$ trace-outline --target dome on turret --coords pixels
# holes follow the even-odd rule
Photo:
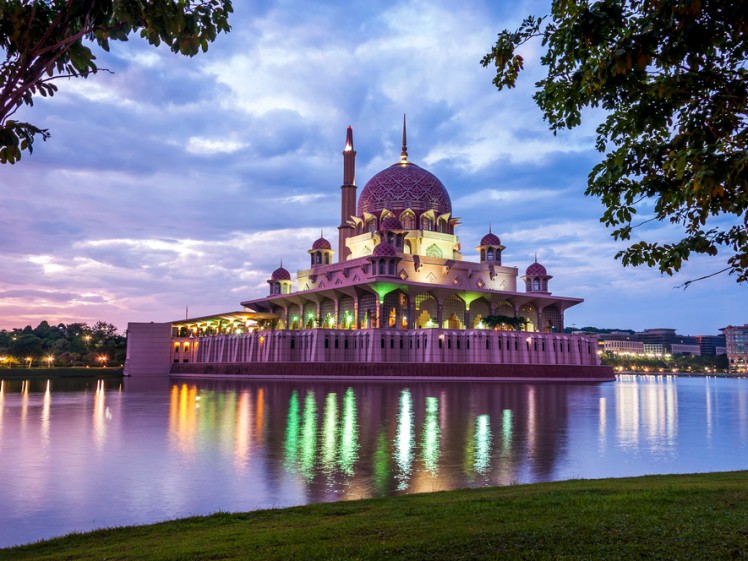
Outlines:
[[[275,281],[286,280],[291,280],[291,275],[288,270],[287,270],[281,266],[273,272],[271,276],[271,280]]]
[[[490,232],[481,239],[480,246],[500,246],[501,244],[499,237],[494,234]]]
[[[407,209],[411,209],[417,214],[432,210],[439,214],[452,213],[451,201],[448,192],[443,184],[435,175],[413,163],[405,161],[395,164],[373,176],[366,184],[362,191],[358,201],[357,215],[363,216],[364,211],[373,214],[378,214],[383,210],[387,209],[398,215]]]
[[[321,237],[315,241],[312,246],[312,250],[331,250],[331,246],[330,242],[323,237]]]
[[[382,242],[375,246],[372,252],[372,256],[381,257],[387,257],[396,255],[396,250],[390,243]]]
[[[526,272],[526,276],[547,276],[547,271],[545,267],[538,262],[534,262],[527,268]]]
[[[381,231],[394,230],[402,230],[403,226],[401,222],[396,218],[392,216],[388,216],[381,221],[380,229]]]

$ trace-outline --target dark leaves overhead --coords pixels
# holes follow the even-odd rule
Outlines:
[[[5,56],[0,65],[0,163],[16,163],[25,149],[31,153],[34,139],[39,136],[46,141],[50,133],[29,123],[18,122],[10,119],[21,105],[33,105],[34,96],[52,96],[58,90],[52,81],[61,77],[86,77],[99,71],[91,48],[94,44],[108,51],[111,41],[127,41],[132,34],[138,34],[154,46],[166,44],[172,52],[190,56],[206,50],[219,33],[231,30],[227,19],[232,11],[231,0],[100,0],[3,0],[0,4],[0,46]]]
[[[493,50],[483,58],[482,65],[496,64],[494,83],[499,89],[514,86],[522,63],[516,49],[531,39],[541,40],[544,50],[541,61],[547,68],[547,76],[538,82],[534,98],[553,131],[579,126],[584,107],[603,107],[608,116],[598,128],[597,149],[605,154],[603,160],[590,172],[586,194],[599,197],[605,207],[601,221],[612,228],[615,239],[631,240],[634,229],[656,222],[669,222],[679,227],[683,238],[676,242],[638,241],[616,255],[626,265],[649,265],[669,275],[679,270],[692,253],[720,256],[722,266],[741,282],[748,281],[748,73],[748,2],[693,0],[610,0],[599,2],[556,0],[548,18],[527,18],[516,32],[502,31]],[[639,212],[647,215],[637,220]]]

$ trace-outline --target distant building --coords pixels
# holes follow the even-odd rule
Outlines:
[[[665,348],[663,344],[655,343],[643,343],[643,353],[646,355],[660,355],[660,356],[665,354]]]
[[[720,335],[708,335],[696,336],[700,349],[701,356],[715,356],[721,354],[725,354],[726,343],[724,334]],[[721,349],[722,352],[717,352]]]
[[[671,347],[670,352],[673,355],[700,356],[701,356],[701,352],[699,344],[688,344],[672,343],[670,347]]]
[[[728,326],[722,329],[726,340],[726,348],[729,364],[729,371],[732,373],[739,373],[743,374],[748,373],[748,323],[741,326]]]
[[[661,347],[661,351],[654,354],[700,354],[698,347],[699,344],[696,337],[680,335],[676,334],[675,329],[665,328],[652,328],[636,334],[637,339],[645,344],[645,353],[648,345]],[[673,351],[673,345],[678,345],[676,351]],[[688,347],[696,347],[695,352],[694,349]]]
[[[644,344],[638,341],[626,340],[611,340],[605,339],[601,341],[602,350],[606,352],[611,352],[617,354],[631,354],[638,355],[644,353]]]

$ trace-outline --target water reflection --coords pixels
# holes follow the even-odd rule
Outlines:
[[[19,536],[41,537],[40,530],[81,529],[104,524],[140,523],[186,514],[258,508],[484,485],[498,485],[579,477],[593,477],[748,468],[748,381],[716,379],[680,379],[664,377],[625,377],[611,384],[508,384],[429,382],[298,382],[202,380],[173,380],[158,386],[87,380],[76,388],[64,380],[0,381],[0,480],[17,480],[17,486],[0,486],[0,546]],[[122,481],[119,493],[111,493],[111,481]]]
[[[652,452],[660,454],[674,454],[677,437],[678,423],[678,404],[676,378],[671,376],[631,377],[622,378],[616,386],[617,429],[619,446],[629,449],[638,449],[643,441]]]

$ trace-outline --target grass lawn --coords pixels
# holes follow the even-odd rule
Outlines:
[[[75,535],[0,551],[1,560],[255,560],[367,560],[371,559],[440,560],[515,559],[748,559],[748,471],[737,472],[598,480],[576,480],[553,483],[455,491],[346,502],[184,519],[146,526],[116,528]]]

